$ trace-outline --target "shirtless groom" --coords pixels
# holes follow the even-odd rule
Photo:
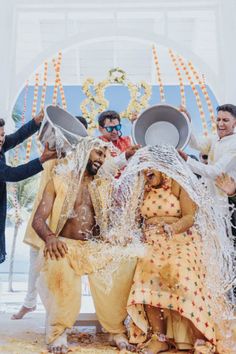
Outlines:
[[[73,177],[66,179],[56,174],[45,188],[42,199],[35,214],[32,225],[37,233],[45,243],[44,256],[42,260],[41,271],[38,286],[40,296],[47,312],[46,340],[49,352],[58,354],[67,353],[68,349],[66,329],[71,328],[76,320],[80,309],[81,287],[81,275],[88,274],[92,294],[98,318],[102,326],[111,334],[116,345],[121,349],[133,350],[125,335],[124,320],[127,316],[126,309],[127,298],[131,287],[135,265],[134,261],[123,264],[115,274],[111,291],[106,295],[103,285],[96,276],[96,272],[101,266],[102,245],[98,242],[92,246],[88,239],[91,235],[100,235],[95,219],[95,212],[90,193],[89,187],[106,158],[106,149],[103,142],[96,142],[90,151],[89,158],[85,163],[86,167],[80,183]],[[68,218],[68,211],[73,210],[72,214]],[[98,259],[98,265],[94,260]]]

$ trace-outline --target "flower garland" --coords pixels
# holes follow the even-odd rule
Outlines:
[[[41,97],[41,101],[40,110],[44,108],[45,104],[46,94],[47,84],[47,80],[48,64],[46,60],[44,63],[44,69],[43,84]]]
[[[44,109],[46,96],[47,82],[47,80],[48,64],[46,60],[44,63],[44,66],[43,83],[41,97],[40,110]],[[35,137],[35,139],[37,146],[39,155],[41,155],[43,151],[41,141],[40,143],[39,138],[37,134]]]
[[[22,221],[22,219],[20,215],[20,206],[17,195],[17,184],[15,183],[12,184],[12,189],[11,191],[13,195],[13,204],[15,215],[15,223],[18,225],[20,225]],[[24,96],[24,100],[22,113],[21,118],[21,126],[23,126],[25,122],[25,116],[27,105],[27,101],[29,85],[28,79],[26,82]],[[13,164],[15,167],[18,163],[19,159],[19,149],[20,145],[17,145],[14,151],[14,155]]]
[[[13,185],[13,191],[12,189],[13,195],[13,202],[15,214],[15,222],[18,227],[20,225],[22,221],[20,210],[20,206],[17,195],[17,185],[15,182]]]
[[[82,88],[83,92],[85,93],[86,97],[81,104],[80,107],[82,114],[87,120],[89,127],[89,132],[93,132],[91,131],[96,128],[95,117],[96,119],[97,113],[98,114],[107,109],[109,104],[107,100],[105,99],[104,95],[104,91],[107,86],[108,86],[109,82],[109,80],[104,80],[96,85],[95,84],[94,79],[90,78],[89,78],[83,83]],[[95,95],[93,94],[92,89],[94,90]]]
[[[120,116],[123,118],[129,118],[129,120],[132,116],[133,112],[135,112],[139,113],[141,110],[146,108],[147,106],[152,93],[152,89],[151,86],[144,81],[141,81],[139,85],[135,85],[130,82],[129,81],[127,85],[130,93],[130,101],[126,110],[122,112],[121,112]],[[140,92],[142,88],[144,92],[143,96]]]
[[[119,84],[124,84],[126,81],[126,72],[122,69],[118,67],[111,69],[108,72],[108,78],[109,82]]]
[[[60,74],[62,58],[62,52],[59,52],[57,62],[55,58],[52,60],[56,75],[55,82],[53,97],[53,101],[52,104],[55,105],[57,104],[57,96],[58,86],[60,93],[62,102],[62,106],[66,111],[67,107],[66,100],[64,91],[61,80]]]
[[[82,114],[88,121],[90,131],[96,128],[96,124],[95,119],[97,115],[108,108],[109,102],[105,98],[104,94],[106,87],[112,84],[120,84],[127,85],[130,93],[130,101],[126,110],[120,113],[121,118],[131,118],[134,111],[138,113],[143,109],[147,107],[150,96],[151,98],[152,89],[150,85],[143,81],[140,84],[136,85],[127,80],[127,76],[124,70],[120,68],[115,68],[108,71],[108,78],[96,84],[95,83],[94,79],[90,78],[85,81],[82,86],[82,89],[86,97],[81,104],[80,107]],[[141,88],[144,92],[143,96],[140,92]]]
[[[33,97],[32,114],[32,118],[33,117],[36,115],[37,107],[38,94],[39,86],[39,75],[37,72],[35,75],[35,76],[34,96]],[[28,140],[26,148],[26,155],[25,162],[28,162],[30,157],[31,148],[32,144],[32,138],[31,136]]]
[[[180,90],[181,102],[181,106],[186,107],[186,100],[185,93],[184,84],[180,69],[177,62],[177,59],[172,49],[169,49],[169,55],[175,68],[176,72],[179,82]]]
[[[200,116],[202,123],[203,131],[203,135],[208,136],[207,124],[204,111],[203,112],[203,108],[200,96],[197,90],[190,74],[184,62],[182,57],[178,56],[178,59],[181,66],[183,70],[184,71],[190,85],[195,96],[197,104],[199,110]]]
[[[164,86],[162,81],[161,74],[160,66],[157,53],[156,47],[153,44],[152,49],[152,51],[154,59],[154,63],[156,68],[157,80],[159,85],[160,95],[161,102],[165,102]]]
[[[26,82],[24,95],[23,108],[21,116],[21,125],[23,126],[25,122],[25,116],[27,104],[27,100],[28,94],[29,84],[28,79]],[[14,156],[13,161],[14,165],[17,165],[19,157],[19,153],[20,145],[17,145],[14,150]]]
[[[58,53],[58,57],[57,62],[55,58],[53,58],[52,62],[54,67],[56,76],[55,79],[53,94],[52,101],[52,105],[56,105],[57,104],[57,100],[58,90],[60,74],[59,73],[61,62],[61,57]]]
[[[214,111],[212,103],[207,91],[206,85],[204,81],[204,75],[202,79],[201,79],[194,66],[192,62],[190,61],[189,60],[188,65],[198,83],[202,91],[205,98],[210,115],[211,122],[212,128],[212,133],[216,134],[216,125]]]

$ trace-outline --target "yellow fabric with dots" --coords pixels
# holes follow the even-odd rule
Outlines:
[[[140,343],[145,341],[148,333],[148,322],[145,310],[146,304],[163,309],[167,320],[167,336],[173,339],[180,350],[191,349],[199,333],[209,341],[215,344],[215,325],[212,318],[211,295],[205,285],[205,269],[202,263],[202,247],[201,238],[194,226],[194,215],[196,207],[187,194],[177,183],[169,179],[164,179],[164,183],[157,189],[152,188],[145,196],[141,210],[144,221],[144,231],[148,249],[147,255],[138,261],[128,302],[128,312],[131,318],[130,339],[131,343]],[[172,225],[174,232],[171,238],[167,237],[160,225],[164,221]],[[173,194],[173,182],[175,183],[175,190],[179,193]]]

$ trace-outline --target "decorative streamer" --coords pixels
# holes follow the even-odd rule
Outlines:
[[[186,99],[184,85],[183,79],[181,73],[181,71],[178,65],[176,56],[171,48],[170,50],[169,48],[169,55],[175,68],[176,72],[179,82],[180,90],[181,102],[181,106],[186,107]]]
[[[47,82],[47,80],[48,64],[46,60],[44,63],[44,66],[43,83],[41,97],[40,110],[44,109],[46,96]],[[41,155],[43,150],[42,147],[41,142],[39,140],[38,135],[36,135],[35,138],[39,155]]]
[[[53,94],[52,104],[55,105],[57,104],[57,99],[58,89],[60,76],[59,72],[60,70],[61,60],[61,56],[59,52],[57,62],[55,58],[52,60],[56,75]]]
[[[203,76],[202,74],[202,80],[201,78],[197,72],[192,62],[190,61],[189,60],[188,65],[189,67],[192,72],[202,91],[205,98],[210,115],[211,123],[212,133],[216,133],[216,124],[215,119],[213,106],[206,87],[204,74]]]
[[[38,135],[34,135],[34,136],[36,143],[39,155],[41,155],[43,150],[41,143],[39,140],[39,139]],[[46,87],[45,85],[45,89],[44,88],[44,83],[42,89],[42,94],[44,96],[44,100],[45,102]],[[41,100],[40,109],[41,111],[42,101],[42,97],[41,95]],[[43,92],[45,90],[45,92],[44,94]],[[44,107],[43,105],[42,110]]]
[[[13,183],[12,188],[13,199],[13,203],[15,215],[15,223],[19,225],[21,222],[20,211],[20,207],[18,199],[17,190],[17,184],[15,183]],[[21,125],[22,127],[25,123],[25,116],[27,105],[27,100],[29,84],[27,79],[25,87],[24,100],[22,113],[21,118]],[[19,151],[20,145],[17,145],[15,149],[14,150],[14,156],[13,163],[15,167],[18,163],[19,161]]]
[[[17,190],[17,185],[15,182],[13,185],[13,200],[15,215],[15,223],[18,225],[22,224],[21,223],[20,211],[20,207],[18,199]]]
[[[47,83],[47,78],[48,68],[48,64],[45,60],[44,65],[44,69],[43,84],[41,97],[41,101],[40,110],[44,108],[45,104],[46,95]]]
[[[39,84],[39,75],[37,72],[35,75],[35,82],[34,93],[32,109],[32,117],[34,117],[36,115],[37,107],[38,94]],[[26,148],[26,162],[28,162],[30,157],[31,148],[32,144],[32,138],[31,136],[28,140]]]
[[[21,125],[22,127],[25,123],[25,116],[27,105],[27,100],[29,84],[27,79],[26,83],[25,88],[24,98],[23,107],[21,118]],[[20,145],[17,145],[14,150],[14,165],[17,165],[19,158],[19,151]]]
[[[65,95],[63,87],[61,80],[60,73],[62,58],[62,52],[59,52],[57,62],[54,58],[53,61],[53,65],[55,70],[56,76],[54,89],[53,96],[53,100],[52,104],[55,105],[57,104],[57,96],[58,88],[59,86],[60,96],[61,94],[62,105],[63,109],[67,110],[67,107]]]
[[[184,71],[189,83],[196,98],[197,105],[199,110],[200,116],[202,123],[203,131],[203,135],[208,136],[207,123],[203,109],[200,96],[197,90],[190,74],[183,60],[184,59],[179,56],[178,55],[178,59],[181,66],[183,70]]]
[[[161,77],[161,72],[158,57],[156,48],[153,44],[152,49],[152,51],[154,59],[154,61],[156,68],[157,79],[159,86],[161,102],[165,102],[165,98],[164,89],[163,83]]]

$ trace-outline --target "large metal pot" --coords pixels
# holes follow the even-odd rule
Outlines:
[[[64,146],[64,150],[72,148],[77,145],[78,141],[78,137],[84,137],[88,135],[87,131],[81,122],[76,118],[66,111],[61,108],[57,106],[50,105],[46,107],[44,120],[43,121],[39,133],[39,139],[44,146],[48,141],[50,149],[56,148],[59,139],[63,141]]]
[[[189,140],[190,136],[190,123],[187,117],[176,108],[172,106],[163,104],[158,104],[160,105],[155,105],[143,111],[139,117],[133,125],[132,132],[132,136],[135,143],[144,146],[148,145],[167,144],[173,145],[175,148],[182,149],[186,146]]]

